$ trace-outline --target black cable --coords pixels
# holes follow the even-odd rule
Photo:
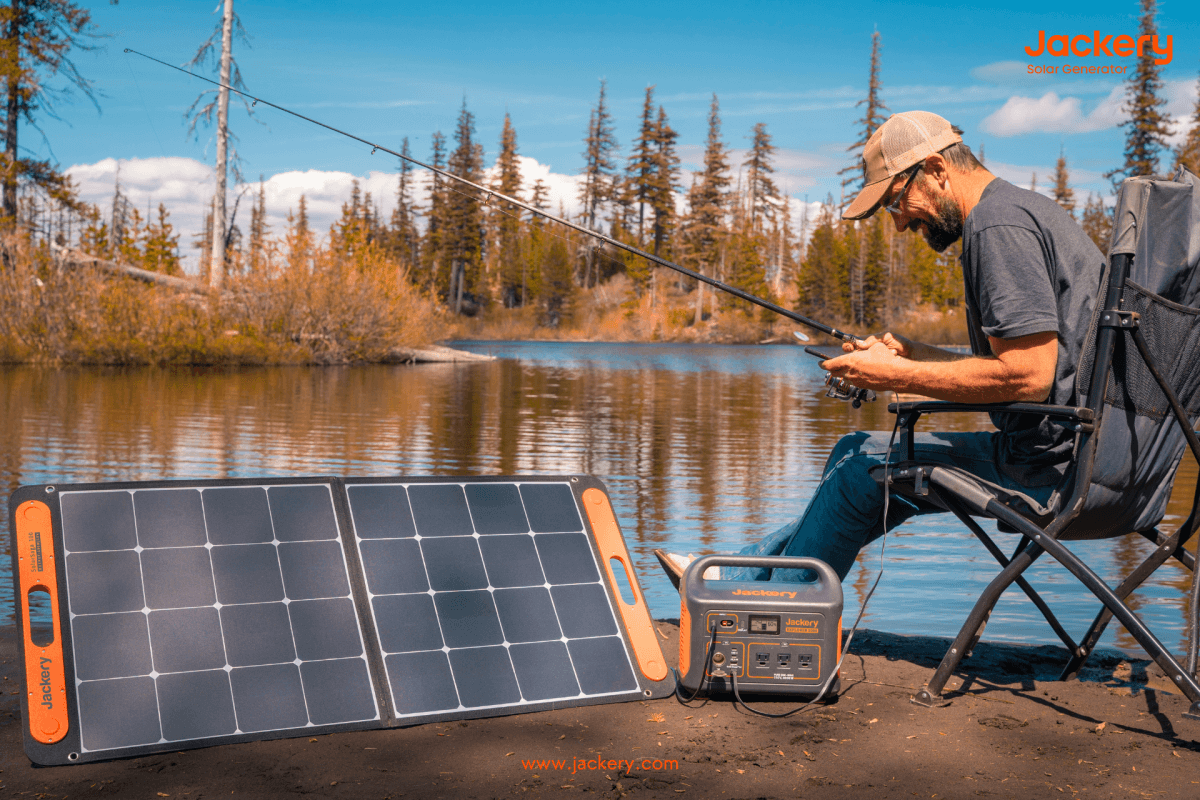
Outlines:
[[[708,680],[712,659],[715,649],[717,634],[718,630],[715,623],[712,628],[712,634],[707,651],[704,666],[702,670],[700,681],[690,697],[685,700],[680,694],[681,677],[677,668],[674,671],[676,676],[675,691],[676,698],[685,706],[696,698]],[[706,704],[708,699],[706,696],[705,702]]]

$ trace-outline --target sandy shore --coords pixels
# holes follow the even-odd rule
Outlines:
[[[909,695],[923,684],[948,643],[943,639],[860,631],[843,668],[843,693],[837,702],[780,721],[755,717],[721,700],[685,707],[673,699],[563,710],[485,720],[222,746],[113,762],[50,768],[32,768],[23,751],[18,697],[21,679],[13,630],[0,630],[0,672],[2,676],[0,794],[44,798],[187,798],[243,796],[269,798],[308,794],[336,798],[477,798],[561,796],[582,793],[615,798],[976,797],[1200,798],[1200,723],[1181,717],[1188,704],[1142,661],[1125,661],[1115,653],[1098,654],[1081,682],[1059,683],[1054,680],[1065,653],[1061,648],[982,643],[950,685],[950,706],[932,710],[910,705]],[[669,661],[674,662],[677,628],[667,621],[657,623]],[[771,711],[787,710],[789,703],[756,704]]]

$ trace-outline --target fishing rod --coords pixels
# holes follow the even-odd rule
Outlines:
[[[483,193],[485,203],[494,197],[583,234],[709,285],[844,342],[854,343],[860,341],[858,337],[832,327],[749,293],[741,289],[672,262],[606,235],[565,219],[553,216],[531,205],[409,156],[253,95],[247,92],[192,72],[130,48],[124,48],[124,53],[131,53],[238,94],[253,101],[252,107],[260,103],[292,116],[352,139],[372,148],[372,153],[382,151],[443,177],[463,184]]]

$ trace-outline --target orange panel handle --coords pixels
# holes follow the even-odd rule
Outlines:
[[[619,607],[625,628],[629,635],[640,670],[651,681],[661,681],[667,677],[668,669],[643,595],[633,573],[630,560],[613,511],[605,493],[595,487],[583,491],[584,508],[592,527],[601,558]],[[622,597],[621,589],[612,570],[611,559],[615,559],[624,567],[628,582],[634,594],[634,605],[627,604]]]
[[[40,501],[27,501],[19,506],[16,512],[16,545],[19,549],[20,595],[24,639],[29,733],[38,741],[49,744],[62,740],[68,731],[68,722],[57,575],[50,508]],[[44,592],[49,596],[52,625],[52,641],[47,644],[36,644],[33,639],[30,611],[30,592]]]

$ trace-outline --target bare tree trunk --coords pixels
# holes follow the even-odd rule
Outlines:
[[[225,270],[226,212],[227,156],[229,92],[227,88],[230,81],[233,8],[233,0],[224,0],[224,10],[222,36],[222,51],[220,65],[220,81],[222,85],[218,92],[217,148],[216,157],[216,188],[212,237],[210,283],[211,289],[220,290]]]
[[[3,215],[7,222],[15,226],[17,214],[17,187],[18,127],[20,115],[20,64],[14,64],[12,73],[8,79],[6,88],[5,129],[5,152],[6,160],[3,178]],[[15,53],[18,49],[24,15],[24,3],[14,3],[8,29],[4,33]]]

